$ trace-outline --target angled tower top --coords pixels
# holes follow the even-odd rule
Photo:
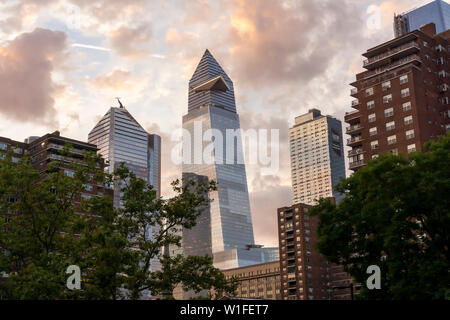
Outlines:
[[[236,111],[233,83],[231,80],[207,48],[206,49],[189,82],[189,97],[188,110],[189,112],[204,106],[216,106],[235,113]]]

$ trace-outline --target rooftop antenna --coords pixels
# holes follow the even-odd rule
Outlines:
[[[116,97],[117,100],[119,104],[119,108],[122,108],[123,110],[124,107],[121,102],[120,99],[120,97]]]

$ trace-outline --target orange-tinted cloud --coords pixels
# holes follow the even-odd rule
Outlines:
[[[111,72],[107,74],[99,76],[93,79],[93,81],[96,85],[102,89],[122,90],[126,90],[132,88],[135,84],[132,79],[132,74],[131,72],[119,69],[116,69]]]
[[[118,28],[113,30],[109,32],[110,41],[112,48],[116,51],[121,55],[130,58],[134,58],[142,56],[146,51],[143,47],[147,42],[151,40],[152,36],[152,32],[151,28],[149,24],[142,24],[136,27],[130,27],[123,25]]]
[[[67,47],[66,36],[63,32],[38,28],[31,32],[22,34],[4,46],[0,48],[0,113],[9,118],[23,122],[50,123],[54,121],[56,114],[54,97],[63,87],[52,80],[52,74],[57,64],[61,63]]]
[[[250,84],[259,85],[264,84],[285,83],[297,80],[306,82],[324,73],[332,60],[341,49],[345,49],[350,41],[358,38],[357,30],[363,23],[356,13],[357,7],[347,1],[298,1],[291,7],[284,6],[282,1],[254,1],[234,0],[236,8],[230,18],[229,37],[232,60],[239,78]]]

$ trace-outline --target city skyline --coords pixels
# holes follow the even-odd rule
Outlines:
[[[394,11],[398,13],[429,1],[348,1],[338,4],[322,0],[313,4],[305,2],[286,2],[284,6],[272,3],[254,4],[236,1],[231,4],[196,2],[189,8],[177,2],[166,21],[158,21],[155,14],[143,20],[133,20],[145,8],[151,7],[155,13],[165,9],[165,5],[137,1],[125,8],[120,1],[100,15],[96,9],[103,1],[96,1],[89,5],[80,1],[48,1],[41,8],[36,1],[27,1],[26,5],[20,2],[16,5],[1,4],[2,14],[9,19],[7,24],[0,24],[0,33],[6,41],[0,44],[1,79],[12,78],[12,86],[0,92],[3,98],[0,107],[0,135],[21,141],[29,135],[40,135],[59,130],[66,136],[86,141],[88,132],[101,118],[115,96],[121,96],[125,105],[147,131],[159,134],[163,137],[162,195],[170,195],[169,181],[181,177],[181,169],[168,161],[172,144],[169,133],[180,126],[187,99],[185,83],[192,72],[198,56],[207,48],[213,50],[219,59],[230,66],[230,75],[240,87],[236,94],[244,128],[281,128],[281,147],[288,151],[288,129],[291,119],[313,107],[318,107],[325,113],[342,120],[351,100],[347,91],[356,71],[361,69],[361,51],[392,38],[392,20]],[[261,176],[258,165],[247,168],[251,210],[259,215],[255,224],[255,242],[269,246],[277,244],[274,213],[277,207],[289,205],[292,197],[291,192],[289,157],[283,157],[278,175]],[[373,28],[367,27],[372,15],[366,12],[373,4],[380,9],[381,25]],[[268,29],[264,25],[264,14],[270,12],[274,18],[289,22],[281,25],[275,23]],[[334,41],[325,38],[326,31],[337,29],[349,39],[338,38]],[[70,24],[61,17],[78,5],[80,10],[74,10]],[[199,14],[204,10],[221,13],[217,19]],[[290,33],[302,27],[306,33],[293,40]],[[9,93],[17,86],[20,100],[12,99]],[[318,13],[329,19],[329,25],[320,19],[314,20]],[[323,35],[312,41],[308,35]],[[204,24],[211,26],[212,31],[204,31]],[[49,16],[45,9],[52,8],[53,14]],[[269,193],[277,203],[267,200]],[[11,78],[11,70],[20,71]],[[298,16],[302,10],[306,16]]]

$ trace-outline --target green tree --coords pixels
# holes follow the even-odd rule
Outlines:
[[[428,143],[424,147],[424,153],[411,153],[407,159],[400,156],[388,155],[382,156],[372,161],[339,184],[335,189],[346,194],[345,198],[336,206],[326,199],[322,199],[319,204],[310,210],[310,215],[319,215],[317,248],[331,262],[342,265],[345,271],[354,277],[355,281],[362,284],[360,299],[444,299],[449,292],[450,274],[449,252],[450,204],[450,135],[448,134],[437,141]],[[381,269],[381,289],[369,290],[366,286],[366,281],[369,276],[366,272],[368,265],[378,265]]]
[[[216,188],[213,182],[207,185],[190,182],[183,187],[178,180],[172,184],[176,195],[169,199],[157,198],[152,186],[136,176],[122,164],[111,176],[102,170],[99,165],[100,157],[86,152],[85,158],[79,162],[53,161],[45,174],[40,174],[33,168],[29,159],[25,157],[18,163],[13,163],[10,153],[0,163],[0,299],[139,299],[146,290],[157,294],[180,283],[184,288],[197,291],[214,287],[220,292],[234,292],[219,270],[213,267],[211,257],[165,257],[161,249],[170,244],[180,245],[180,238],[175,231],[179,228],[192,228],[201,212],[200,208],[208,205],[210,200],[205,195]],[[106,195],[83,199],[80,195],[85,191],[87,183],[120,186],[122,193],[122,208],[114,208],[111,197]],[[82,273],[82,290],[69,291],[66,286],[66,270],[69,265],[78,265]],[[162,272],[152,272],[149,265],[153,259],[159,259],[164,267]],[[61,160],[71,156],[70,146],[66,146],[61,153]],[[73,176],[64,174],[67,168],[72,170]],[[175,270],[178,276],[168,279]]]

